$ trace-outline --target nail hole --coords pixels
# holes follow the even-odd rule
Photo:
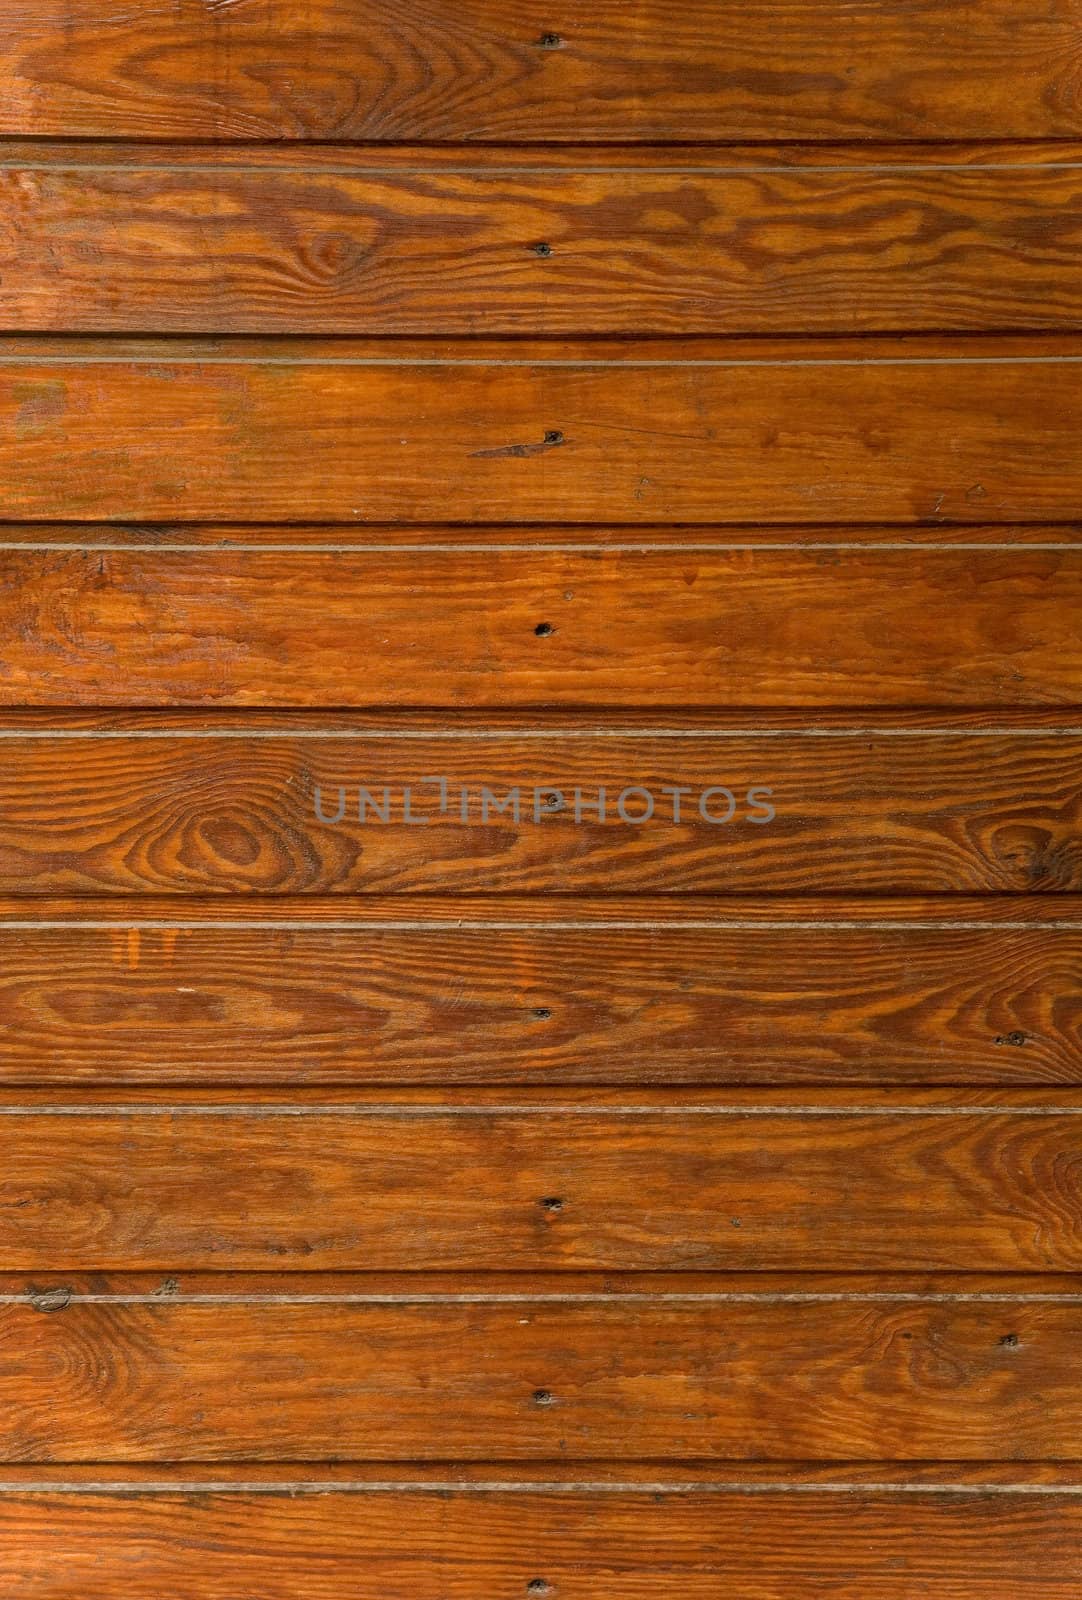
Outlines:
[[[548,622],[541,622],[535,626],[534,632],[537,637],[546,637],[552,635],[555,630],[553,625]]]
[[[555,813],[564,810],[564,801],[559,795],[553,794],[546,800],[542,809],[546,811]]]
[[[544,1407],[551,1406],[554,1402],[554,1396],[551,1391],[544,1389],[538,1389],[534,1391],[533,1398],[535,1404],[540,1407]]]
[[[535,254],[545,258],[552,256],[552,246],[548,243],[543,241],[537,243],[532,247]]]
[[[544,435],[544,443],[551,445],[557,445],[564,442],[564,436],[561,430],[547,430]]]
[[[562,36],[554,32],[546,32],[541,36],[540,43],[541,47],[547,49],[555,49],[560,47],[563,43]]]
[[[552,1587],[544,1578],[534,1578],[527,1585],[527,1594],[537,1596],[544,1596],[552,1593]]]
[[[1000,1347],[1009,1348],[1015,1348],[1019,1346],[1020,1340],[1017,1334],[1012,1332],[1004,1335],[998,1341]]]
[[[1027,1041],[1027,1037],[1024,1032],[1018,1030],[1014,1030],[1005,1035],[999,1035],[994,1038],[994,1043],[998,1046],[1006,1045],[1015,1047],[1024,1045]]]
[[[547,1007],[542,1006],[533,1008],[532,1015],[535,1020],[547,1020],[551,1018],[553,1012]]]
[[[564,1204],[562,1198],[556,1197],[547,1197],[542,1199],[540,1203],[542,1208],[549,1213],[558,1213],[562,1211]]]

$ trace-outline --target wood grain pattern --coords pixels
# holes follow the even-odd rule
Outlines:
[[[1076,165],[907,166],[770,167],[740,172],[681,167],[681,152],[657,152],[654,168],[611,166],[585,154],[580,169],[547,169],[543,158],[509,155],[507,167],[491,168],[468,158],[452,172],[421,155],[413,171],[340,152],[337,172],[296,159],[242,168],[203,157],[178,166],[159,156],[123,160],[90,147],[70,169],[28,151],[0,171],[0,307],[8,331],[437,334],[848,333],[947,329],[1078,328],[1082,320],[1078,240],[1082,219],[1082,168]]]
[[[141,927],[142,905],[119,907],[110,928],[0,927],[0,1082],[13,1085],[218,1084],[646,1085],[651,1084],[1082,1084],[1082,929],[1001,928],[801,926],[800,907],[777,910],[775,926],[757,927],[732,908],[733,925],[684,927],[666,914],[652,925],[640,910],[639,928],[590,926],[591,908],[576,908],[571,926],[489,926],[466,913],[467,926],[417,922],[412,903],[385,911],[392,924],[352,930],[250,925]]]
[[[796,1582],[805,1600],[1052,1600],[1082,1578],[1082,1502],[1077,1495],[938,1491],[886,1493],[858,1486],[848,1493],[604,1492],[376,1492],[225,1494],[7,1494],[0,1497],[0,1578],[19,1600],[53,1600],[58,1570],[73,1592],[107,1591],[111,1600],[153,1600],[174,1591],[191,1600],[293,1600],[301,1592],[315,1600],[476,1600],[544,1593],[567,1600],[611,1600],[615,1585],[628,1600],[715,1600],[720,1587],[734,1587],[744,1600],[774,1600]]]
[[[1078,1270],[1082,1265],[1082,1117],[1053,1108],[811,1110],[629,1109],[459,1107],[158,1107],[0,1112],[5,1133],[0,1255],[9,1270],[271,1268],[295,1261],[312,1270],[756,1269],[761,1270]]]
[[[268,706],[605,705],[613,707],[1076,704],[1082,696],[1082,552],[1021,549],[1008,551],[606,552],[549,554],[497,551],[174,553],[134,551],[0,551],[0,701],[28,705],[264,705]]]
[[[534,0],[427,0],[422,8],[403,0],[254,0],[147,8],[110,0],[9,0],[0,29],[0,68],[6,87],[2,131],[21,134],[157,138],[649,140],[874,137],[1039,137],[1080,133],[1078,12],[1075,1],[964,0],[957,4],[887,0],[793,0],[781,7],[769,0],[647,0],[631,8],[606,0],[574,13]]]
[[[839,732],[816,736],[667,736],[608,727],[542,728],[535,735],[446,729],[444,737],[396,731],[305,737],[263,726],[234,737],[168,730],[139,735],[5,736],[0,771],[0,891],[9,895],[232,893],[257,894],[625,892],[1062,892],[1082,889],[1082,742],[1077,735]],[[613,805],[627,786],[645,787],[658,799],[649,824],[624,823]],[[738,802],[731,823],[704,822],[695,803],[712,786],[726,786]],[[748,794],[769,788],[774,820],[756,824]],[[365,801],[366,822],[359,822],[359,787],[390,807],[386,824]],[[677,825],[665,786],[689,787]],[[729,813],[726,797],[714,794],[706,809],[715,818]],[[447,779],[448,813],[439,811],[439,776]],[[599,788],[606,787],[606,821],[596,818]],[[623,808],[630,817],[646,806],[632,795]],[[522,791],[518,822],[512,811],[514,788]],[[405,789],[415,819],[405,822]]]
[[[1079,1460],[1082,1414],[1076,1377],[1082,1308],[1072,1300],[765,1296],[715,1300],[600,1297],[580,1303],[532,1297],[513,1300],[401,1304],[252,1302],[71,1304],[48,1315],[26,1303],[0,1307],[0,1398],[9,1421],[2,1442],[6,1460],[99,1463],[119,1461],[330,1460],[591,1461],[595,1459],[878,1460]]]
[[[228,355],[212,347],[162,345],[142,353],[53,354],[9,344],[0,365],[0,515],[13,519],[124,520],[551,522],[784,522],[1037,521],[1076,518],[1082,498],[1082,343],[1067,338],[1049,356],[1030,346],[947,342],[934,349],[885,343],[861,356],[833,345],[781,343],[758,359],[704,343],[690,361],[684,345],[627,344],[598,357],[597,346],[541,356],[512,345],[433,346],[358,355],[317,342],[289,355]]]
[[[574,16],[498,0],[9,0],[0,29],[0,1590],[28,1600],[109,1593],[109,1600],[654,1600],[1054,1600],[1082,1580],[1082,644],[1082,278],[1082,0],[603,0]]]

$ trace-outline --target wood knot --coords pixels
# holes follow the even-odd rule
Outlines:
[[[58,1287],[47,1290],[39,1290],[31,1289],[28,1296],[30,1305],[37,1311],[43,1313],[50,1313],[64,1310],[70,1304],[72,1297],[72,1291],[70,1287]]]

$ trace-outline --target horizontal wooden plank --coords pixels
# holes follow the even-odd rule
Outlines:
[[[413,170],[343,154],[337,172],[298,157],[246,168],[151,155],[141,164],[91,153],[67,168],[29,153],[0,169],[0,214],[9,221],[0,302],[9,332],[269,332],[399,334],[781,333],[1078,328],[1082,314],[1077,238],[1082,221],[1082,166],[997,162],[976,166],[817,166],[763,165],[749,172],[682,166],[679,152],[659,152],[654,169],[583,162],[581,168],[552,170],[522,155],[497,168],[463,158],[455,170],[421,157]]]
[[[315,1600],[491,1600],[491,1596],[559,1596],[566,1600],[610,1600],[615,1586],[630,1600],[715,1600],[719,1587],[735,1586],[743,1600],[774,1600],[796,1582],[807,1600],[910,1600],[917,1592],[934,1600],[1055,1600],[1082,1578],[1082,1498],[1078,1494],[934,1490],[892,1493],[856,1486],[849,1492],[773,1492],[498,1490],[447,1494],[421,1489],[291,1494],[286,1490],[195,1496],[178,1484],[176,1493],[0,1494],[0,1579],[24,1600],[52,1600],[58,1569],[76,1592],[107,1591],[111,1600],[153,1600],[174,1591],[191,1600],[234,1600],[238,1593],[264,1600],[293,1600],[301,1592]]]
[[[342,736],[258,728],[202,735],[196,730],[6,735],[0,767],[0,891],[8,895],[206,893],[284,894],[712,891],[910,892],[1069,891],[1082,889],[1082,739],[1078,735],[854,730],[772,735],[768,726],[741,736],[575,726],[563,733],[550,724],[534,732],[411,734],[401,728]],[[605,789],[605,821],[598,820],[601,788]]]
[[[1077,704],[1082,697],[1082,552],[945,550],[522,553],[497,551],[164,553],[135,550],[0,551],[0,636],[8,642],[0,675],[0,700],[18,704],[388,706],[476,705],[749,706]]]
[[[764,356],[721,355],[715,343],[685,360],[686,345],[626,345],[604,357],[566,345],[558,356],[536,356],[513,345],[444,346],[361,356],[316,343],[306,353],[233,356],[210,347],[161,345],[154,354],[31,353],[23,344],[0,360],[0,515],[16,520],[398,520],[661,523],[782,522],[1040,521],[1075,518],[1082,500],[1082,344],[1067,338],[1051,353],[1018,354],[1018,344],[943,343],[944,355],[903,343],[853,355],[828,344],[780,344]]]
[[[1077,1166],[1082,1113],[1075,1109],[912,1106],[868,1110],[696,1107],[498,1107],[177,1106],[2,1108],[6,1205],[0,1219],[0,1257],[9,1270],[263,1268],[299,1261],[310,1269],[482,1269],[1077,1270],[1082,1264]]]
[[[424,9],[357,0],[247,0],[243,5],[172,6],[150,13],[107,0],[9,0],[0,29],[0,72],[7,87],[1,131],[20,134],[155,138],[474,139],[679,141],[686,139],[1040,137],[1082,132],[1076,77],[1078,16],[1072,0],[1052,6],[997,0],[958,4],[795,0],[781,12],[767,0],[648,0],[631,8],[606,0],[570,15],[534,1],[432,0]]]
[[[782,911],[772,927],[733,917],[686,928],[671,919],[608,928],[577,911],[566,926],[465,924],[418,921],[411,902],[382,926],[343,928],[244,925],[143,927],[140,906],[118,908],[110,928],[6,926],[0,922],[0,1082],[7,1084],[313,1084],[402,1085],[931,1084],[1082,1084],[1082,932],[1038,927],[837,926]]]
[[[98,1463],[99,1475],[113,1461],[336,1460],[590,1461],[600,1456],[663,1462],[673,1458],[859,1460],[1079,1460],[1082,1429],[1077,1363],[1082,1313],[1077,1297],[1005,1300],[943,1296],[789,1296],[556,1300],[525,1294],[510,1302],[338,1303],[256,1300],[245,1302],[70,1303],[48,1314],[25,1302],[0,1307],[0,1394],[7,1419],[1,1443],[4,1460]]]

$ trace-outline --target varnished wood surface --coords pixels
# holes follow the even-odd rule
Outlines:
[[[163,725],[139,734],[28,736],[25,726],[3,740],[0,773],[0,889],[6,895],[466,893],[793,892],[887,893],[1079,891],[1082,887],[1082,744],[1076,734],[849,730],[802,734],[709,736],[577,725],[502,733],[445,729],[443,737],[391,728],[365,733],[363,718],[349,736],[264,728],[231,736]],[[677,825],[664,785],[687,786],[699,800],[709,787],[725,786],[738,802],[730,823],[705,823],[693,798]],[[649,823],[624,823],[612,805],[628,786],[646,787],[657,802]],[[359,785],[391,807],[385,824],[369,808],[359,822]],[[769,823],[748,820],[762,810],[746,797],[765,788],[776,814]],[[714,794],[706,810],[724,817],[730,802]],[[595,815],[600,787],[606,787],[606,821]],[[634,816],[646,803],[630,795],[624,810]],[[440,777],[446,778],[449,812],[440,807]],[[514,788],[521,789],[519,822],[512,811]],[[415,819],[405,822],[406,787]]]
[[[499,1107],[148,1106],[3,1109],[6,1206],[0,1221],[0,1254],[10,1270],[272,1268],[294,1261],[310,1269],[487,1269],[1074,1270],[1082,1266],[1079,1134],[1082,1118],[1070,1108],[906,1107],[902,1094],[896,1106],[787,1110],[714,1107]]]
[[[849,333],[870,331],[1070,329],[1082,321],[1076,239],[1082,222],[1082,167],[990,158],[980,165],[920,164],[920,152],[876,168],[842,151],[833,166],[778,164],[729,171],[722,151],[715,170],[684,162],[680,149],[654,151],[651,166],[584,151],[578,167],[548,168],[543,156],[509,152],[502,167],[462,154],[457,168],[418,153],[413,168],[340,149],[338,167],[254,151],[249,167],[222,164],[211,152],[106,153],[85,146],[63,167],[47,147],[9,154],[0,172],[0,307],[8,331],[437,334]]]
[[[213,347],[164,345],[108,355],[68,341],[56,354],[9,343],[0,362],[0,515],[17,520],[432,520],[455,522],[859,522],[1068,520],[1078,515],[1082,474],[1077,444],[1082,414],[1082,343],[1062,339],[1051,355],[1018,343],[954,341],[932,348],[882,342],[864,353],[827,343],[779,343],[760,356],[723,353],[724,345],[645,345],[563,347],[558,357],[498,344],[423,346],[377,355],[316,343],[290,354],[227,354]]]
[[[794,906],[775,908],[773,925],[758,926],[736,907],[708,912],[697,926],[665,909],[631,908],[632,926],[608,926],[589,903],[566,913],[564,926],[547,927],[535,912],[478,911],[430,908],[428,926],[412,904],[384,906],[385,923],[325,929],[269,912],[270,926],[236,924],[230,900],[215,908],[224,925],[185,925],[174,913],[162,925],[139,901],[112,909],[108,927],[0,926],[0,1083],[40,1086],[122,1084],[593,1085],[702,1084],[1077,1084],[1082,1082],[1082,931],[1025,926],[930,927],[908,910],[901,921],[862,928]]]
[[[481,1293],[465,1303],[247,1300],[188,1303],[177,1297],[123,1304],[70,1301],[49,1312],[24,1301],[0,1308],[5,1358],[0,1370],[7,1461],[93,1462],[104,1477],[111,1462],[399,1460],[462,1461],[722,1460],[915,1461],[1079,1460],[1077,1363],[1082,1307],[1071,1298],[780,1294],[713,1299],[592,1297],[580,1301],[532,1297],[528,1290],[504,1304]]]
[[[1078,91],[1078,14],[1074,0],[980,0],[946,7],[936,1],[860,0],[860,4],[731,0],[652,0],[631,8],[606,0],[574,14],[508,0],[432,0],[422,10],[402,0],[250,0],[148,9],[115,0],[9,0],[0,29],[0,70],[8,90],[0,130],[11,133],[164,139],[677,140],[689,139],[1039,137],[1082,133]]]
[[[735,1586],[743,1600],[775,1600],[793,1584],[810,1600],[1056,1600],[1082,1578],[1082,1497],[1069,1493],[887,1492],[856,1486],[848,1492],[773,1493],[499,1490],[442,1494],[422,1489],[380,1492],[184,1494],[0,1494],[0,1578],[24,1600],[53,1600],[58,1569],[74,1590],[107,1589],[111,1600],[154,1600],[175,1591],[193,1600],[293,1600],[301,1590],[313,1600],[492,1600],[492,1596],[546,1595],[572,1600],[611,1600],[614,1584],[630,1600],[715,1600],[719,1587]]]
[[[447,546],[409,551],[290,552],[0,551],[0,636],[9,642],[0,671],[0,700],[27,705],[429,705],[798,706],[1074,704],[1082,691],[1082,553],[1062,550],[680,551],[538,552],[464,551]]]

